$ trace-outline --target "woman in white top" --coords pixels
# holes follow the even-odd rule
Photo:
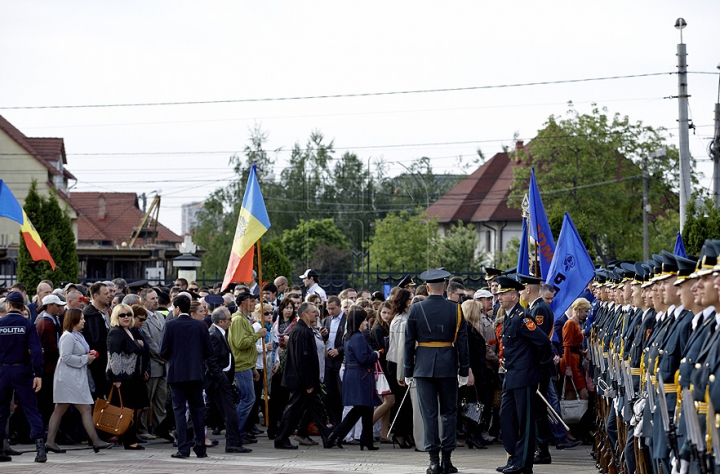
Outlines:
[[[56,405],[50,419],[46,447],[49,452],[64,454],[65,450],[58,447],[55,440],[61,419],[71,404],[80,412],[84,428],[89,435],[94,451],[111,447],[113,443],[103,443],[98,436],[94,427],[91,409],[94,402],[89,387],[87,366],[97,358],[97,353],[90,350],[89,346],[81,333],[85,323],[83,313],[78,309],[70,309],[65,314],[63,327],[64,331],[59,340],[59,358],[54,375],[53,386],[53,398]]]
[[[398,443],[401,448],[405,449],[411,447],[408,441],[412,436],[412,406],[408,399],[401,404],[408,389],[404,382],[404,364],[405,328],[408,316],[407,312],[414,295],[407,289],[400,289],[391,300],[392,305],[391,312],[393,318],[389,327],[388,350],[386,355],[387,367],[387,379],[395,397],[395,411],[400,410],[399,415],[391,414],[391,419],[395,418],[394,433],[392,437],[393,443]]]

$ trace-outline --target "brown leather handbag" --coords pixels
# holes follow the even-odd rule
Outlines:
[[[120,406],[112,405],[111,400],[116,387],[113,385],[107,400],[103,399],[97,399],[95,405],[93,413],[93,421],[96,429],[115,435],[123,435],[133,421],[134,410],[130,408],[125,408],[122,400],[122,396],[119,389]]]

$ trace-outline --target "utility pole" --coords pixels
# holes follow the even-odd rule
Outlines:
[[[646,262],[649,260],[649,236],[648,215],[649,211],[648,196],[648,190],[649,186],[648,179],[648,159],[646,155],[643,159],[643,202],[642,206],[643,210],[643,261]]]
[[[680,204],[680,231],[683,230],[686,218],[686,211],[687,203],[691,198],[692,191],[691,186],[690,169],[689,134],[688,111],[688,97],[687,77],[686,46],[683,42],[682,37],[682,31],[687,25],[686,21],[682,18],[678,18],[675,25],[676,29],[680,30],[680,44],[677,45],[678,67],[678,97],[679,117],[678,121],[679,129],[679,149],[680,155],[679,172],[680,184],[679,182]]]
[[[710,146],[710,154],[713,161],[713,199],[715,208],[720,208],[720,83],[718,89],[718,100],[715,105],[714,116],[714,123],[715,123],[713,140]],[[720,64],[717,68],[720,69]]]

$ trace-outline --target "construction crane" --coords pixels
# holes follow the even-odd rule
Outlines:
[[[134,229],[129,245],[129,247],[133,247],[138,237],[142,236],[144,240],[150,235],[153,239],[157,237],[157,229],[159,214],[161,198],[160,194],[156,194],[153,199],[149,208],[145,213],[139,226]],[[148,225],[148,220],[152,217],[151,226],[152,224],[152,230],[146,228]]]

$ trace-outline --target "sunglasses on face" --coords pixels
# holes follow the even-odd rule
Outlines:
[[[273,314],[272,311],[265,311],[263,314],[267,316],[267,315],[271,315]]]
[[[147,318],[138,318],[139,321],[143,322],[147,320]]]
[[[118,316],[120,318],[131,317],[134,315],[131,313],[119,313]]]

